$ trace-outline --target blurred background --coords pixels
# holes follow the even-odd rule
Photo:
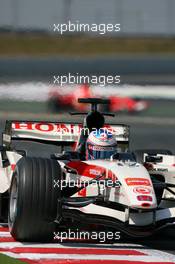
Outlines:
[[[164,147],[169,144],[170,149],[174,148],[174,143],[175,111],[175,0],[169,0],[78,0],[0,0],[0,118],[35,119],[56,119],[66,117],[63,113],[71,110],[87,110],[77,105],[77,97],[91,97],[96,96],[109,98],[110,104],[104,111],[113,111],[117,113],[116,122],[126,122],[134,126],[133,135],[137,136],[136,147],[143,145],[143,138],[151,136],[152,140],[147,142],[147,146]],[[102,86],[98,84],[74,84],[66,83],[63,87],[54,82],[54,76],[68,75],[69,74],[75,75],[98,76],[120,76],[120,84],[111,84]],[[61,35],[59,31],[54,31],[54,25],[66,23],[70,23],[98,24],[120,24],[120,31],[116,32],[112,31],[105,34],[99,34],[99,32],[90,32],[68,31]]]

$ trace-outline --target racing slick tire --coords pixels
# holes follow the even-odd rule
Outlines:
[[[44,158],[40,158],[29,157],[20,159],[16,166],[14,173],[13,173],[10,190],[9,209],[8,220],[9,224],[10,232],[14,239],[20,241],[45,242],[53,240],[54,235],[55,225],[54,221],[58,215],[57,208],[58,204],[58,200],[61,194],[61,190],[54,184],[59,182],[61,178],[61,168],[57,161],[52,159]]]
[[[4,193],[0,193],[0,222],[3,223],[7,223],[8,221],[8,212],[9,196],[9,192],[7,191]]]
[[[173,155],[173,154],[170,150],[162,149],[138,149],[140,150],[135,150],[134,153],[136,157],[137,162],[142,163],[143,163],[143,157],[144,153],[146,153],[150,155],[162,154],[165,155]]]

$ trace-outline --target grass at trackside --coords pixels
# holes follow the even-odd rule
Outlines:
[[[41,117],[42,115],[43,114],[50,113],[49,110],[48,106],[46,102],[29,102],[9,101],[1,100],[0,103],[0,112],[8,113],[12,112],[12,113],[16,112],[23,113],[41,113]],[[175,102],[172,100],[173,101],[159,100],[152,101],[154,100],[148,102],[151,104],[147,110],[137,114],[138,113],[134,114],[131,115],[141,116],[146,117],[144,116],[159,117],[175,117]],[[118,115],[122,115],[120,112]],[[125,115],[127,114],[126,112]]]
[[[6,256],[2,254],[0,254],[0,263],[5,264],[23,264],[27,262],[22,262],[13,258]]]
[[[0,33],[0,55],[7,55],[11,56],[26,55],[38,56],[51,55],[63,55],[67,56],[74,55],[80,56],[99,55],[121,54],[128,53],[132,54],[147,53],[151,53],[157,54],[161,53],[170,54],[175,53],[175,38],[164,38],[156,37],[152,38],[144,37],[122,37],[124,38],[118,37],[103,37],[105,36],[98,37],[74,36],[75,37],[68,36],[64,36],[41,34],[35,34],[27,33],[23,34],[5,33]]]

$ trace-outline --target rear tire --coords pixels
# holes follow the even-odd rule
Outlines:
[[[61,170],[60,166],[56,160],[49,159],[43,158],[22,158],[17,164],[12,178],[10,190],[9,213],[8,219],[9,223],[10,232],[14,239],[21,241],[46,242],[52,240],[54,236],[55,225],[54,221],[57,215],[57,208],[58,200],[60,197],[60,189],[56,186],[54,188],[54,181],[58,182],[61,178]]]

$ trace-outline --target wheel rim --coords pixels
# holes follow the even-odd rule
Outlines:
[[[17,184],[17,180],[16,175],[13,179],[11,188],[10,199],[9,214],[10,222],[14,222],[16,216],[17,210],[17,197],[18,191]]]

